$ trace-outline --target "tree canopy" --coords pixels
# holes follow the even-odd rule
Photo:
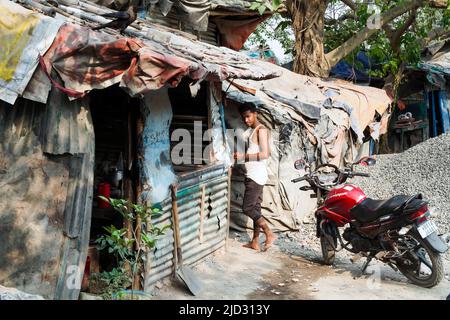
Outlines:
[[[288,0],[282,3],[277,1],[258,0],[253,8],[262,12],[261,7],[274,11],[273,16],[260,25],[249,40],[249,44],[263,44],[269,39],[279,40],[286,53],[292,53],[294,57],[294,71],[315,76],[327,76],[330,69],[342,59],[354,64],[356,54],[363,49],[372,60],[378,62],[381,67],[371,71],[372,75],[382,77],[398,73],[405,64],[413,65],[419,62],[422,49],[432,41],[450,37],[450,7],[447,0],[434,0],[430,1],[420,0]]]

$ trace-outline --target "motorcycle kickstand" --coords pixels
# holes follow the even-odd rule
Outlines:
[[[368,256],[366,261],[362,269],[361,273],[363,276],[369,264],[372,260],[373,259],[373,255],[369,255],[371,256]]]

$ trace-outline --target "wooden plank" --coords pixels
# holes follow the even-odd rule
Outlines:
[[[135,132],[134,140],[133,138],[130,140],[132,143],[130,155],[130,161],[128,165],[128,170],[136,170],[139,168],[133,168],[132,166],[135,160],[135,158],[139,158],[141,156],[139,146],[143,144],[141,142],[142,138],[142,134],[144,130],[144,122],[138,108],[135,109],[131,108],[135,111],[130,112],[131,115],[130,120],[130,129],[129,133],[130,137]],[[134,202],[138,204],[144,204],[141,200],[142,188],[141,181],[138,177],[135,181],[133,181],[135,188]],[[138,217],[136,221],[137,226],[136,230],[137,244],[136,249],[140,248],[141,235],[142,227],[142,220]],[[134,286],[137,290],[141,290],[144,287],[140,281],[140,275],[139,271],[134,280]],[[151,266],[151,261],[147,255],[147,266]],[[143,269],[143,272],[150,272],[150,268],[147,270]],[[147,227],[149,227],[151,221],[147,223]],[[139,173],[137,176],[140,177]]]
[[[180,253],[181,247],[180,242],[180,238],[179,221],[178,217],[177,196],[176,198],[177,191],[177,187],[174,183],[171,187],[172,207],[172,218],[174,241],[174,276],[176,279],[176,275],[178,268],[178,256]]]
[[[124,174],[124,178],[122,182],[122,189],[124,198],[132,203],[134,199],[132,182],[130,178],[127,174]],[[131,221],[124,219],[123,225],[127,230],[126,237],[130,239],[132,236],[133,231],[132,230],[133,226]],[[131,122],[130,113],[129,111],[127,120],[128,132],[128,136],[127,138],[129,142],[131,138],[130,135],[130,130]],[[130,160],[129,156],[130,152],[129,150],[131,147],[130,143],[128,143],[126,155],[127,155],[126,164],[127,162],[127,167]],[[127,262],[125,265],[125,270],[131,274],[131,267]],[[131,250],[131,245],[129,247]]]
[[[227,214],[227,228],[225,244],[226,251],[228,248],[228,244],[229,234],[230,224],[231,218],[230,220],[231,204],[231,183],[232,169],[230,166],[228,169],[228,195]]]
[[[212,82],[208,82],[207,89],[207,97],[208,125],[208,129],[212,129],[212,104],[215,103],[212,90],[214,89],[214,83]],[[213,163],[216,161],[213,148],[210,148],[209,157],[209,163]]]
[[[199,242],[202,243],[203,243],[203,228],[204,220],[205,202],[205,191],[206,187],[207,186],[203,185],[201,187],[201,201],[200,214],[200,218],[199,237]]]
[[[173,115],[173,119],[186,120],[192,121],[195,120],[201,121],[206,120],[207,117],[205,116],[186,115],[185,115],[175,114]]]
[[[232,85],[239,89],[240,90],[251,94],[254,95],[256,94],[256,89],[252,88],[237,84],[238,83],[231,82],[231,86]]]

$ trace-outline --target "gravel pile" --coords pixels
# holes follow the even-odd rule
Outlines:
[[[441,232],[447,234],[450,230],[450,134],[446,134],[428,140],[413,147],[399,154],[377,155],[377,165],[366,168],[358,166],[356,171],[361,171],[370,172],[371,178],[358,177],[351,180],[351,182],[359,186],[369,197],[377,199],[388,198],[398,194],[413,195],[421,192],[429,203],[430,211]]]

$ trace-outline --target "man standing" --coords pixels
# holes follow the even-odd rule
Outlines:
[[[238,152],[234,153],[234,158],[238,161],[244,161],[246,170],[245,186],[245,190],[243,202],[243,212],[253,220],[254,226],[253,237],[250,243],[244,245],[244,247],[259,250],[259,239],[260,229],[262,229],[266,237],[264,250],[268,249],[276,239],[274,233],[270,230],[261,213],[261,205],[263,193],[263,188],[268,178],[267,167],[266,163],[269,156],[269,137],[268,130],[258,121],[256,107],[250,103],[245,103],[238,109],[245,124],[249,127],[244,133],[244,138],[246,142],[246,153],[242,154]]]

